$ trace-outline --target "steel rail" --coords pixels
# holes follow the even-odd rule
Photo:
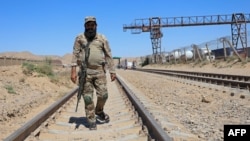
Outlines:
[[[75,95],[78,89],[78,87],[77,87],[70,92],[61,99],[56,102],[39,114],[25,124],[2,141],[17,141],[24,140],[29,136],[37,129],[61,107],[73,96]],[[149,136],[147,137],[158,141],[172,141],[172,138],[167,135],[167,134],[162,128],[150,114],[144,107],[140,102],[135,95],[123,81],[118,77],[117,76],[117,81],[125,92],[138,114],[141,119],[141,120],[146,127],[148,131]]]
[[[168,135],[167,134],[162,128],[150,114],[140,102],[133,92],[130,89],[125,83],[126,82],[122,81],[118,76],[117,79],[120,84],[130,100],[135,107],[135,108],[139,115],[142,119],[143,122],[147,127],[149,131],[150,137],[157,141],[172,141],[172,138]]]
[[[246,81],[250,81],[250,76],[241,75],[227,74],[210,73],[204,72],[192,72],[188,71],[174,70],[165,70],[168,72],[183,73],[193,75],[199,76],[203,76],[217,78],[226,79],[233,80]],[[161,69],[145,69],[148,70],[161,71]]]
[[[183,78],[187,79],[200,81],[220,85],[228,86],[234,88],[242,89],[246,89],[250,91],[250,76],[237,75],[223,74],[210,73],[196,72],[183,71],[171,70],[152,69],[137,69],[135,70],[140,71],[154,73],[172,76]]]
[[[9,136],[2,141],[17,141],[24,140],[36,129],[54,113],[64,104],[74,95],[75,95],[78,89],[78,87],[77,87],[63,97],[63,98],[56,102],[48,108],[39,114],[20,128],[14,132]]]

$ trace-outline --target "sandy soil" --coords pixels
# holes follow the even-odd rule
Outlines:
[[[71,90],[76,86],[70,81],[69,68],[55,68],[54,71],[57,78],[51,79],[46,76],[42,76],[36,73],[29,75],[25,75],[21,66],[0,66],[0,76],[1,74],[0,81],[0,140],[5,138],[16,129],[20,127],[24,124],[30,119],[35,116],[46,108],[58,99],[67,93]]]

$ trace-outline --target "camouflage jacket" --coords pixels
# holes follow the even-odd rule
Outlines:
[[[95,38],[92,41],[88,42],[84,34],[82,33],[83,34],[79,34],[75,39],[74,45],[73,48],[73,53],[71,65],[73,66],[80,65],[81,60],[82,61],[85,61],[85,49],[88,44],[89,48],[89,58],[87,64],[88,68],[92,69],[96,69],[102,67],[103,63],[107,64],[107,68],[108,68],[110,73],[115,73],[115,69],[113,60],[112,58],[111,49],[107,40],[105,36],[101,34],[98,33]]]

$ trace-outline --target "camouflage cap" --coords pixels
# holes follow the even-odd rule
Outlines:
[[[90,22],[91,21],[96,22],[96,18],[93,16],[89,16],[85,17],[85,23]]]

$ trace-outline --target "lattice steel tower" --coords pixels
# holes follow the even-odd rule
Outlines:
[[[247,52],[247,28],[246,24],[250,22],[250,14],[236,13],[231,14],[233,15],[219,15],[201,16],[179,17],[175,17],[163,18],[157,17],[142,19],[135,19],[135,22],[128,26],[127,25],[123,25],[123,30],[126,31],[127,29],[131,29],[133,35],[134,34],[138,34],[142,32],[150,32],[150,37],[152,45],[154,59],[154,63],[157,63],[161,61],[161,38],[163,37],[163,33],[161,32],[161,28],[164,27],[168,27],[189,26],[214,25],[229,24],[231,24],[232,42],[233,48],[237,48],[240,39],[241,45],[246,54],[246,56],[248,56]]]

